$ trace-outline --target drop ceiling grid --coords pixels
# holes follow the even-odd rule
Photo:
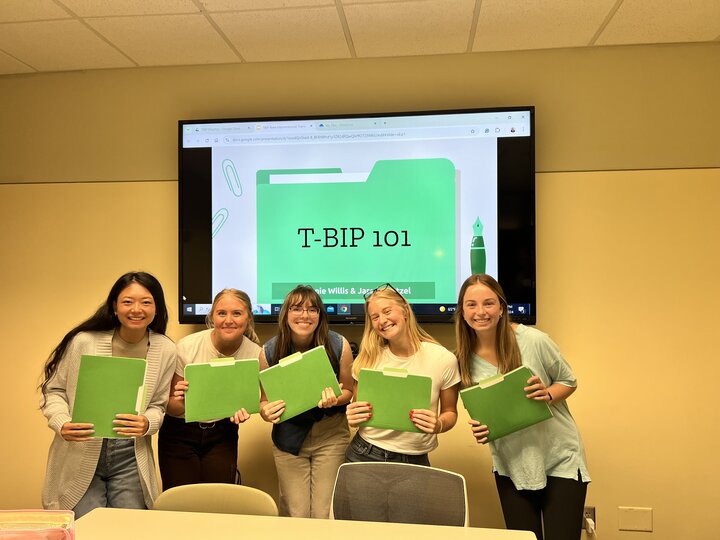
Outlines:
[[[245,60],[249,62],[332,59],[351,57],[340,20],[335,7],[309,7],[311,8],[280,10],[265,10],[211,14],[212,18],[237,49]]]
[[[720,0],[295,0],[0,0],[0,74],[147,66],[386,57],[634,44],[720,41]]]
[[[179,65],[225,63],[238,62],[240,59],[216,31],[204,15],[198,14],[167,15],[97,18],[87,19],[88,24],[141,66]]]

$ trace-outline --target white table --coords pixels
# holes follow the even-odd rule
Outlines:
[[[414,540],[536,540],[532,532],[477,528],[351,521],[204,513],[104,508],[97,508],[75,522],[76,540],[203,540],[273,539],[294,540],[317,540],[335,538],[345,540],[379,540],[389,538],[398,540],[410,538]]]

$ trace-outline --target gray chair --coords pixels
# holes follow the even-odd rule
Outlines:
[[[462,526],[468,526],[467,494],[465,480],[462,475],[449,471],[425,466],[385,462],[344,463],[338,470],[331,505],[331,517],[335,519]]]
[[[218,483],[200,483],[173,487],[163,492],[156,498],[153,509],[158,510],[217,513],[278,516],[278,510],[274,499],[268,494],[258,489],[241,485]]]

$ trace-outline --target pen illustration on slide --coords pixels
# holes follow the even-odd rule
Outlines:
[[[478,216],[473,225],[473,235],[470,252],[471,274],[482,274],[486,273],[486,256],[485,245],[483,235],[483,225]]]

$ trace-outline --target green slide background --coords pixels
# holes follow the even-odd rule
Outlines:
[[[322,295],[324,300],[336,303],[363,302],[362,289],[372,289],[381,283],[390,282],[397,288],[410,288],[410,292],[403,291],[408,299],[418,302],[435,303],[437,298],[449,299],[455,296],[456,239],[455,220],[455,166],[449,159],[383,160],[376,162],[366,182],[346,182],[291,184],[269,184],[269,174],[336,173],[342,169],[262,170],[257,172],[258,303],[281,303],[286,293],[300,282],[328,290]],[[365,234],[355,247],[323,247],[325,226],[338,229],[338,240],[342,241],[340,228],[363,227]],[[409,247],[402,247],[403,235],[396,247],[373,247],[376,241],[374,230],[380,231],[381,244],[386,231],[407,231]],[[307,238],[321,238],[321,242],[309,241],[310,247],[303,248],[304,236],[297,233],[299,228],[315,228],[314,234]],[[347,292],[330,292],[337,287],[347,288]],[[350,245],[350,229],[345,242]]]

